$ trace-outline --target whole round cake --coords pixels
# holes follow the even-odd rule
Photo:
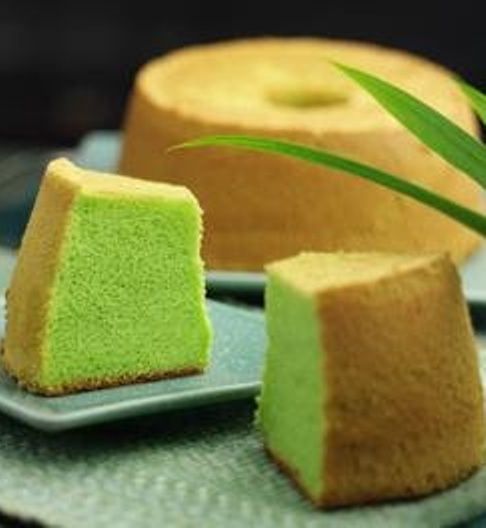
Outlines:
[[[155,60],[143,67],[137,76],[126,117],[120,172],[138,177],[186,185],[196,194],[205,213],[206,235],[202,254],[211,269],[260,270],[265,263],[305,250],[398,251],[448,251],[458,263],[474,250],[479,240],[474,234],[442,215],[407,198],[350,175],[278,156],[222,148],[200,149],[167,154],[166,149],[175,144],[207,134],[234,133],[276,137],[320,147],[381,168],[420,184],[470,207],[479,208],[480,192],[477,185],[430,151],[390,116],[366,93],[336,69],[329,61],[334,60],[371,72],[405,89],[440,111],[471,133],[477,132],[473,114],[450,73],[435,64],[406,53],[369,44],[315,39],[257,39],[200,46],[184,49]]]

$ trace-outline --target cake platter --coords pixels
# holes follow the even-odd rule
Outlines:
[[[37,429],[53,432],[154,413],[252,397],[258,393],[260,386],[261,371],[266,340],[263,314],[261,310],[239,308],[208,300],[208,308],[214,331],[211,366],[204,374],[130,385],[63,396],[48,397],[32,394],[22,389],[0,368],[0,411]],[[5,320],[5,304],[2,296],[0,302],[0,339],[4,336]]]

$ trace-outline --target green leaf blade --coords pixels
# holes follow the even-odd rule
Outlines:
[[[238,135],[218,135],[199,138],[173,147],[169,151],[187,148],[224,146],[283,155],[333,169],[349,173],[409,197],[421,203],[429,206],[454,219],[486,238],[486,216],[415,184],[386,172],[347,158],[336,155],[326,151],[320,150],[295,143],[267,138]]]
[[[482,122],[486,125],[486,95],[472,86],[463,81],[459,81],[459,85],[469,100],[471,105],[474,109],[480,118]]]
[[[391,114],[420,140],[447,161],[476,180],[482,187],[486,188],[486,147],[454,123],[431,107],[423,103],[415,97],[377,77],[357,69],[342,64],[334,63],[338,68],[357,83],[371,95]]]

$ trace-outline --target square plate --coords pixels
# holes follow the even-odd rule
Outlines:
[[[208,300],[207,304],[214,331],[214,338],[210,368],[204,374],[145,383],[136,384],[64,396],[48,397],[32,394],[22,389],[0,368],[0,411],[41,430],[53,432],[157,412],[252,397],[258,393],[260,386],[261,371],[266,340],[263,311],[239,308]],[[4,333],[4,298],[0,297],[0,338]]]
[[[121,133],[116,131],[94,131],[85,136],[74,153],[76,161],[85,166],[96,170],[111,171],[116,167],[120,151]],[[246,272],[242,270],[237,272],[217,271],[210,271],[207,275],[207,284],[210,291],[215,294],[229,294],[236,296],[262,294],[265,283],[265,275],[261,273]],[[460,270],[466,297],[469,303],[486,305],[486,282],[485,278],[486,262],[486,245],[484,245]]]

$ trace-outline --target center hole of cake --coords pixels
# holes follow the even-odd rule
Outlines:
[[[269,101],[279,106],[287,107],[308,109],[317,108],[330,107],[342,104],[348,101],[348,95],[344,92],[329,88],[315,88],[293,87],[272,89],[267,96]]]

